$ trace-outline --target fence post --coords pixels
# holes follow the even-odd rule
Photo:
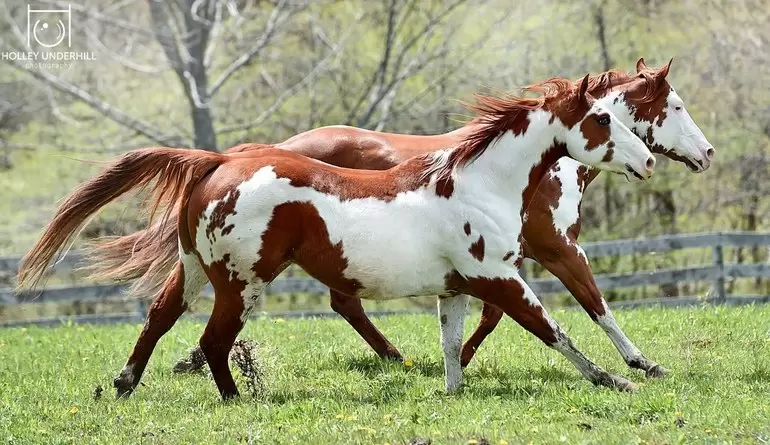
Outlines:
[[[726,298],[725,291],[724,259],[723,254],[723,247],[721,243],[721,235],[713,249],[713,260],[714,264],[717,268],[717,276],[713,282],[715,296],[714,301],[717,304],[723,304]]]

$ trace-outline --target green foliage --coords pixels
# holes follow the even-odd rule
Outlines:
[[[665,380],[647,381],[639,371],[629,371],[603,333],[580,311],[555,311],[579,347],[604,368],[644,384],[636,394],[623,394],[591,385],[565,360],[507,318],[487,340],[465,373],[465,385],[460,395],[443,395],[443,369],[434,316],[392,316],[375,321],[410,360],[411,365],[381,362],[342,320],[251,320],[240,337],[258,341],[258,363],[265,375],[266,392],[254,401],[246,393],[233,403],[221,404],[212,379],[204,375],[178,376],[171,374],[172,364],[192,346],[204,328],[200,323],[180,322],[158,345],[138,390],[127,400],[115,401],[111,381],[123,365],[142,326],[132,325],[5,329],[0,339],[0,435],[7,444],[88,442],[97,443],[345,443],[402,444],[419,437],[438,443],[466,444],[484,437],[491,443],[689,443],[700,442],[759,443],[770,439],[770,380],[770,333],[767,329],[770,306],[760,307],[617,311],[617,319],[647,355],[673,371]],[[105,388],[100,398],[93,399],[96,386]],[[478,316],[472,316],[466,326],[467,335]],[[244,380],[236,373],[239,388],[245,393]]]

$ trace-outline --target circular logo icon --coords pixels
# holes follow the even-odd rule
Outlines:
[[[58,46],[64,39],[66,35],[66,29],[64,23],[60,20],[57,21],[54,26],[43,20],[37,20],[34,25],[32,31],[32,35],[37,43],[44,47],[51,48]]]

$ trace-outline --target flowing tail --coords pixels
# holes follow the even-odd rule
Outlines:
[[[135,280],[128,291],[130,296],[155,295],[162,287],[166,278],[172,271],[178,258],[178,224],[166,224],[161,220],[149,222],[146,228],[124,236],[112,236],[100,237],[87,244],[84,249],[89,279],[102,279],[120,282]],[[241,144],[226,150],[226,154],[255,151],[269,146],[261,144]],[[168,218],[176,218],[180,208],[177,202],[166,209]]]
[[[127,153],[120,159],[97,176],[83,183],[67,197],[57,210],[53,219],[45,228],[43,234],[22,260],[17,279],[19,288],[34,288],[43,276],[51,259],[67,245],[89,218],[105,205],[131,190],[149,185],[157,177],[147,201],[150,209],[150,224],[154,227],[159,227],[159,233],[176,233],[176,221],[167,225],[168,220],[177,213],[181,203],[189,193],[189,188],[212,170],[224,163],[228,156],[202,150],[177,149],[161,147],[136,150]],[[143,272],[147,278],[165,280],[164,266],[163,262],[149,265]],[[141,251],[143,243],[137,243],[138,253],[148,256],[158,252]],[[153,222],[153,216],[159,208],[164,208],[161,219]],[[163,252],[165,256],[177,257],[177,243],[173,242],[173,253]],[[130,273],[131,265],[123,265]],[[174,227],[173,231],[169,232],[165,227]],[[161,272],[161,277],[149,277]],[[144,287],[140,282],[137,287]],[[104,276],[110,276],[108,271]]]

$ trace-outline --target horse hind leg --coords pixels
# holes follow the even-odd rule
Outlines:
[[[354,297],[350,297],[331,289],[330,294],[330,304],[332,309],[337,313],[344,318],[381,358],[399,361],[403,361],[403,357],[396,347],[382,334],[366,315],[360,299]]]
[[[215,285],[215,303],[209,320],[199,341],[200,348],[209,366],[213,378],[223,400],[228,400],[240,395],[229,368],[228,359],[231,349],[249,314],[264,290],[265,284],[258,284],[246,284],[242,292],[226,287]],[[249,295],[244,299],[242,295]]]
[[[199,295],[205,284],[208,280],[195,256],[182,253],[173,271],[167,279],[162,289],[149,308],[143,329],[123,369],[113,382],[118,397],[127,397],[132,393],[138,384],[155,347],[162,336],[172,328],[175,323],[188,307]]]
[[[461,359],[461,367],[466,368],[474,356],[477,350],[485,339],[497,326],[503,315],[503,311],[488,303],[484,303],[482,309],[479,324],[470,337],[465,343],[462,348]]]

